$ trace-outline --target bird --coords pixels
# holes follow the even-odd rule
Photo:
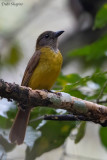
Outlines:
[[[65,31],[56,31],[58,32],[50,31],[46,31],[41,34],[40,35],[37,39],[35,50],[34,54],[33,55],[29,61],[24,73],[24,77],[23,75],[21,86],[24,86],[32,88],[33,90],[38,89],[50,90],[54,84],[60,72],[63,60],[62,54],[61,53],[58,48],[58,37]],[[31,110],[31,107],[28,107],[30,108],[23,110],[19,105],[17,114],[10,131],[9,138],[11,143],[15,143],[19,145],[23,143],[25,135],[27,124],[28,124]]]

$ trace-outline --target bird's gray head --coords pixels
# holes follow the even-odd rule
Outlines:
[[[46,31],[44,32],[39,36],[37,40],[36,47],[37,50],[42,48],[43,47],[47,46],[48,47],[53,48],[51,49],[57,50],[58,48],[58,42],[57,44],[58,37],[65,31],[59,31],[55,32],[51,31]]]

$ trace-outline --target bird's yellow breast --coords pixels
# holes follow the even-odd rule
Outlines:
[[[52,50],[52,49],[48,47],[45,47],[40,50],[41,52],[40,58],[39,62],[32,75],[29,82],[28,86],[32,88],[33,89],[48,89],[48,90],[52,87],[56,80],[60,72],[62,64],[62,56],[59,50],[58,51],[57,53]]]

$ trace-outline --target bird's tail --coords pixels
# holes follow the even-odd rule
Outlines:
[[[25,135],[26,129],[29,119],[31,109],[28,109],[24,111],[19,108],[18,112],[17,113],[16,117],[11,129],[10,133],[9,138],[12,144],[13,143],[17,143],[19,145],[23,143]]]

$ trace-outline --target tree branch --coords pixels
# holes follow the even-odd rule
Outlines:
[[[33,122],[39,120],[49,120],[62,121],[90,121],[88,117],[88,119],[84,116],[70,114],[62,115],[54,115],[50,114],[52,115],[44,115],[30,121],[31,122]]]
[[[71,96],[68,94],[63,92],[59,93],[50,92],[43,90],[32,90],[31,88],[23,86],[20,86],[14,83],[15,84],[4,82],[4,81],[0,79],[0,96],[3,98],[7,98],[8,100],[12,100],[12,99],[18,102],[24,109],[31,108],[39,106],[45,106],[54,108],[59,109],[57,108],[68,110],[66,111],[73,113],[71,114],[76,115],[79,117],[81,116],[85,118],[86,121],[92,121],[92,122],[101,124],[103,126],[107,126],[107,107],[105,106],[94,103],[87,101]]]

